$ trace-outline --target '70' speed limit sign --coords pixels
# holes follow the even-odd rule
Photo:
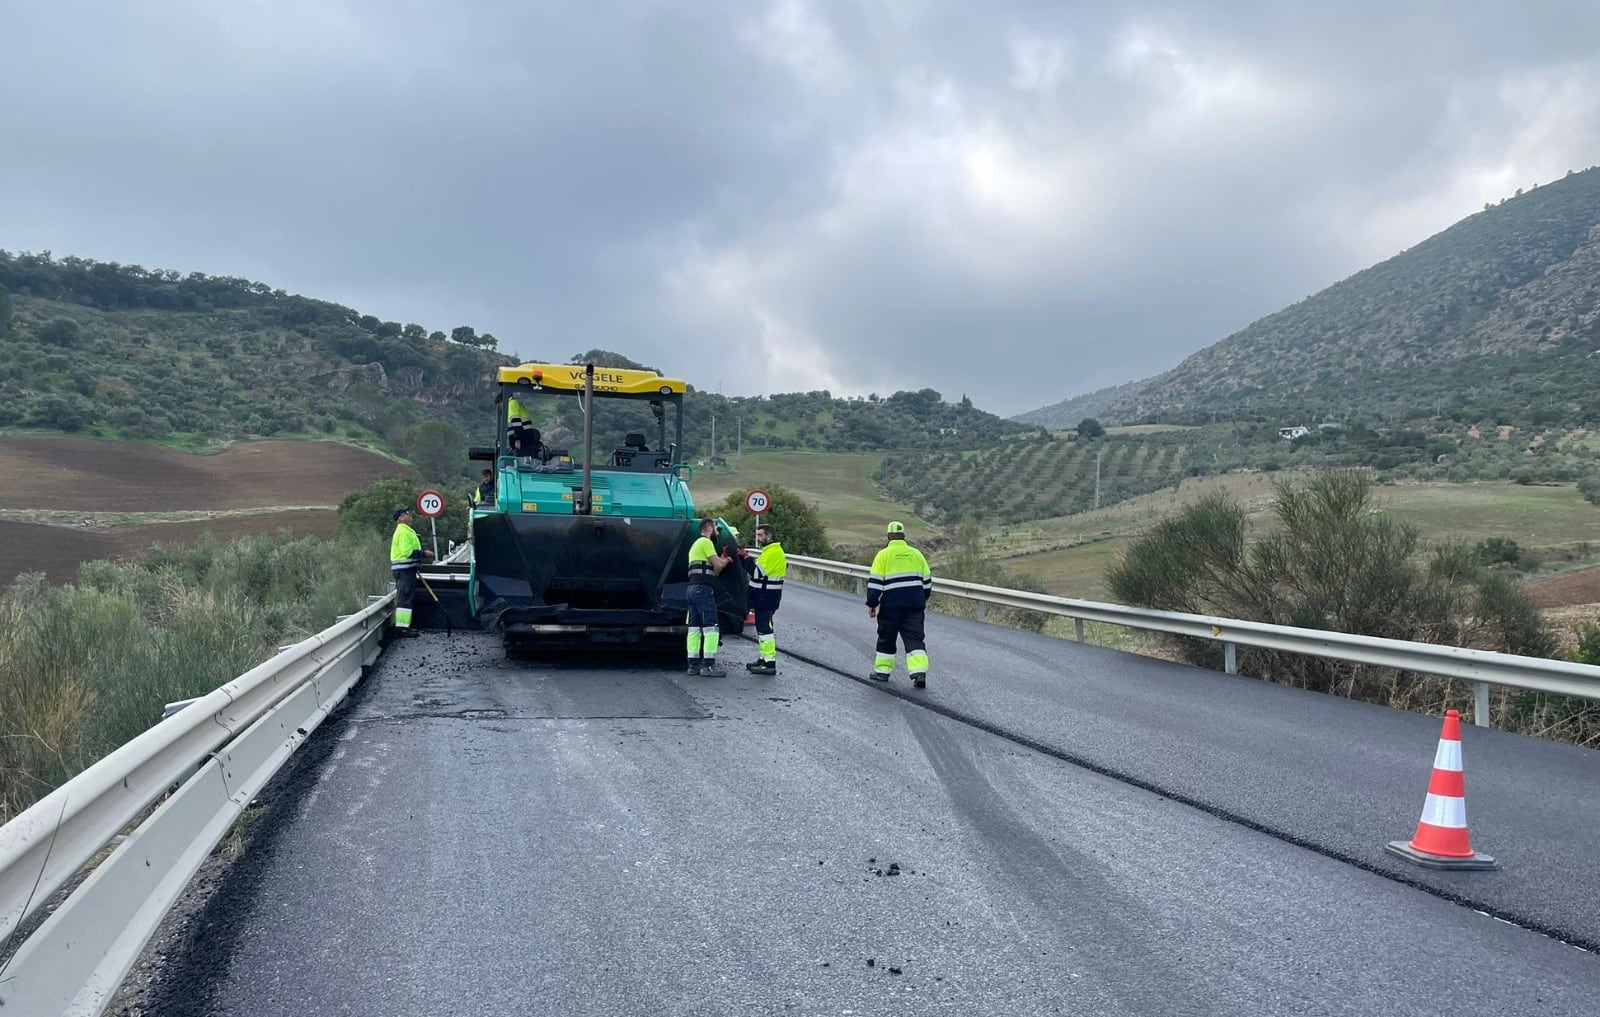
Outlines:
[[[767,492],[758,489],[750,491],[745,500],[746,508],[754,515],[763,515],[770,506],[770,498]]]
[[[428,490],[420,494],[417,501],[419,512],[424,516],[430,518],[438,517],[444,510],[444,498],[438,491]]]

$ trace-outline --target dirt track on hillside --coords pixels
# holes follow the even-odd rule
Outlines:
[[[243,443],[216,454],[196,455],[149,445],[62,436],[30,435],[0,435],[0,509],[48,508],[93,511],[160,511],[265,508],[281,505],[336,505],[348,492],[362,488],[383,476],[409,472],[405,466],[373,453],[334,443],[293,441]]]
[[[43,571],[53,583],[72,582],[82,561],[131,557],[158,542],[190,543],[206,532],[222,539],[254,533],[331,536],[337,523],[336,506],[346,495],[384,476],[408,472],[405,466],[370,452],[332,443],[294,441],[245,443],[212,455],[195,455],[153,446],[64,436],[0,434],[0,509],[146,513],[194,511],[259,510],[180,522],[133,523],[117,527],[40,525],[16,520],[0,520],[0,589],[22,572]],[[327,507],[274,512],[283,505]]]
[[[24,572],[43,571],[52,583],[74,582],[80,563],[91,560],[132,558],[158,543],[190,544],[207,533],[221,540],[254,533],[277,534],[286,529],[295,537],[310,536],[331,537],[337,522],[337,513],[331,509],[257,513],[219,517],[215,519],[95,529],[31,524],[0,520],[0,589],[10,584],[14,577]]]

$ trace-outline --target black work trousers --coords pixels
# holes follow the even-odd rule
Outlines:
[[[901,640],[907,653],[926,649],[925,638],[925,608],[907,608],[879,607],[877,615],[877,638],[876,649],[878,653],[892,655],[896,653],[896,640]]]

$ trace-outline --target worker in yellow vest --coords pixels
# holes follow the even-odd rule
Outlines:
[[[715,520],[707,518],[701,521],[698,538],[694,541],[688,553],[687,674],[709,677],[723,677],[727,671],[717,666],[716,655],[719,648],[720,633],[715,594],[716,578],[732,559],[717,553],[713,540],[717,528]]]
[[[420,564],[433,557],[432,552],[423,549],[419,536],[411,526],[412,516],[410,507],[400,506],[393,510],[392,517],[396,524],[392,538],[390,551],[391,571],[396,589],[395,627],[397,636],[414,637],[418,634],[412,628],[412,604]]]
[[[764,523],[756,527],[756,538],[759,554],[753,560],[743,548],[737,553],[750,576],[748,601],[754,617],[760,656],[746,667],[752,674],[776,675],[776,639],[773,619],[781,603],[784,578],[787,573],[786,555],[772,525]]]
[[[932,593],[931,571],[923,554],[906,542],[903,522],[893,521],[887,525],[887,544],[874,558],[868,580],[866,605],[868,616],[877,619],[876,657],[870,679],[887,682],[895,666],[897,639],[905,646],[907,668],[915,688],[925,688],[929,664],[925,641],[925,606]]]

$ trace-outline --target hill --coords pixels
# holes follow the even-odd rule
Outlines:
[[[1109,401],[1099,419],[1106,423],[1160,421],[1190,423],[1247,418],[1295,423],[1325,419],[1383,421],[1434,418],[1453,425],[1580,426],[1600,420],[1600,403],[1593,394],[1596,366],[1589,356],[1600,344],[1600,169],[1590,168],[1486,208],[1418,245],[1255,323]],[[1073,426],[1084,413],[1073,400],[1017,418],[1054,427]]]
[[[193,446],[251,437],[313,436],[375,444],[418,459],[437,444],[457,448],[489,436],[486,393],[491,370],[508,359],[494,352],[495,339],[462,325],[451,334],[381,320],[335,304],[292,295],[248,280],[171,272],[69,258],[0,252],[0,428],[35,428],[115,438],[149,439]]]
[[[31,428],[104,437],[153,440],[193,447],[251,437],[318,437],[376,445],[411,458],[428,475],[445,476],[463,469],[466,446],[493,442],[489,393],[494,369],[513,360],[496,352],[499,340],[463,324],[446,333],[377,318],[339,305],[289,294],[257,282],[68,258],[0,253],[0,429]],[[967,448],[1038,431],[926,390],[842,400],[825,391],[740,399],[700,391],[687,405],[687,455],[716,458],[736,448],[857,450]],[[591,350],[570,360],[616,366],[642,366],[611,350]],[[543,353],[530,359],[562,361],[567,357]]]

